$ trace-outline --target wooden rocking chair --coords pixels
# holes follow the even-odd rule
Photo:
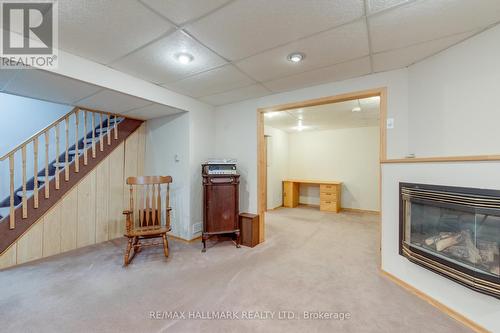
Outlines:
[[[126,182],[129,186],[130,194],[130,208],[122,213],[126,216],[126,231],[124,236],[128,238],[127,246],[124,258],[124,266],[128,265],[134,257],[144,246],[161,245],[161,242],[141,243],[141,240],[155,238],[162,238],[165,257],[169,256],[168,242],[166,234],[171,230],[170,221],[170,214],[171,210],[169,200],[170,183],[172,183],[172,177],[168,176],[146,176],[142,177],[129,177]],[[165,207],[162,206],[162,189],[166,188],[165,195]],[[133,248],[133,253],[131,257],[130,253]]]

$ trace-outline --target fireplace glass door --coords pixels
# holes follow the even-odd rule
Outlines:
[[[401,184],[400,235],[401,239],[400,253],[417,263],[475,289],[485,289],[487,293],[500,297],[500,191],[479,190],[475,194],[470,189],[443,187],[415,184]]]

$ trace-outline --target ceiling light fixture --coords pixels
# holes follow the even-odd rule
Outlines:
[[[182,52],[177,54],[176,53],[175,57],[177,60],[179,62],[184,65],[188,64],[194,60],[194,59],[193,55],[190,54],[185,52]]]
[[[268,118],[272,118],[277,115],[278,115],[279,112],[269,112],[265,113],[265,116]]]
[[[287,60],[294,63],[298,63],[305,59],[305,54],[303,53],[297,52],[293,52],[295,53],[292,53],[287,56]]]
[[[301,131],[307,128],[307,126],[303,126],[303,124],[302,120],[298,120],[298,125],[295,127],[293,127],[294,130]]]
[[[359,99],[357,101],[358,105],[359,106],[357,106],[352,109],[352,112],[358,112],[362,111]]]

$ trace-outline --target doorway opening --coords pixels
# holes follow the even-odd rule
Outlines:
[[[258,110],[258,194],[258,204],[261,223],[261,241],[264,241],[265,212],[279,207],[294,207],[305,205],[324,211],[335,213],[345,210],[380,212],[380,161],[385,159],[386,134],[385,130],[386,116],[386,88],[372,90],[271,107]]]

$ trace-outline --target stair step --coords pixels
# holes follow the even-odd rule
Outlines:
[[[39,176],[37,177],[39,185],[43,185],[44,182],[45,184],[45,176]],[[49,176],[49,180],[50,182],[50,178],[53,176]],[[40,184],[41,183],[43,184]]]
[[[34,192],[33,190],[27,190],[26,193],[27,197],[29,197],[33,196]],[[23,196],[23,191],[19,191],[15,193],[17,194],[16,195],[20,198],[24,197]]]
[[[0,207],[0,219],[2,219],[10,214],[10,208],[8,207]]]
[[[123,119],[122,117],[118,117],[118,118],[113,117],[113,119],[112,117],[110,122],[109,120],[109,124],[114,124],[116,122],[120,123]]]
[[[108,127],[104,127],[103,129],[102,127],[102,132],[103,134],[107,134],[108,129],[106,128]],[[101,133],[101,129],[99,128],[98,127],[95,131],[97,136],[98,135]],[[113,130],[113,127],[110,129],[112,133]]]
[[[52,163],[53,167],[58,167],[60,170],[66,167],[66,166],[65,162],[61,161],[57,163]],[[70,159],[68,163],[69,164],[74,160],[72,159]]]
[[[73,149],[71,150],[69,150],[68,153],[70,155],[75,155],[75,151],[77,150]],[[84,153],[84,149],[79,149],[78,151],[80,156],[81,155]]]
[[[92,145],[92,140],[93,142],[92,138],[88,138],[86,139],[85,140],[85,141],[87,145],[88,146]],[[96,136],[96,141],[95,139],[96,145],[99,141],[97,137]]]

